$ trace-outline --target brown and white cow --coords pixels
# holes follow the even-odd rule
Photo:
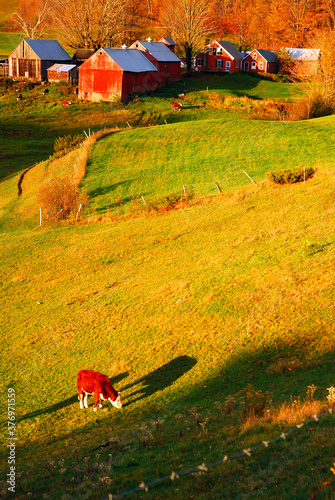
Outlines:
[[[172,105],[173,110],[179,110],[180,112],[182,105],[181,103],[173,102]]]
[[[78,398],[80,402],[80,409],[88,408],[88,401],[87,403],[88,395],[94,394],[94,406],[93,410],[97,412],[97,407],[98,401],[100,409],[102,406],[102,400],[108,400],[117,408],[122,408],[121,393],[116,391],[113,387],[108,377],[98,372],[90,370],[80,370],[78,373],[77,378]]]

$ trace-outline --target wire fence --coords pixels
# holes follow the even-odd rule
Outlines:
[[[254,452],[260,449],[265,448],[281,440],[285,440],[287,436],[299,430],[313,422],[317,422],[326,415],[332,414],[335,410],[335,406],[318,415],[316,415],[300,424],[298,424],[292,428],[284,432],[278,436],[268,441],[264,441],[250,448],[241,451],[232,455],[228,456],[227,455],[217,461],[207,464],[204,463],[200,465],[178,472],[172,472],[171,474],[157,478],[147,483],[143,482],[137,486],[127,491],[115,494],[109,494],[108,497],[105,497],[101,500],[112,500],[122,498],[141,491],[147,491],[151,488],[163,482],[180,478],[189,474],[201,471],[208,471],[208,469],[215,467],[223,463],[231,461],[241,457],[250,456]]]

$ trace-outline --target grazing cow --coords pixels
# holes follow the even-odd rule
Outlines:
[[[94,406],[93,410],[97,412],[97,407],[98,401],[100,409],[102,406],[102,400],[108,400],[117,408],[122,408],[121,393],[116,391],[113,387],[108,377],[98,372],[90,370],[80,370],[78,373],[77,378],[78,398],[80,402],[80,409],[88,408],[88,404],[87,400],[88,396],[94,394]]]
[[[172,108],[175,110],[179,110],[179,112],[182,106],[182,104],[180,103],[174,102],[172,104]]]
[[[72,104],[72,102],[70,101],[61,101],[61,105],[63,106],[67,106]]]

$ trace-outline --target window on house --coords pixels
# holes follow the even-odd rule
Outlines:
[[[222,49],[218,48],[216,51],[216,55],[222,55]]]
[[[255,61],[257,58],[257,53],[256,52],[252,54],[252,57]]]
[[[256,62],[253,61],[251,67],[254,71],[256,68]]]
[[[201,59],[196,59],[196,66],[201,66],[199,67],[203,66],[203,60]]]
[[[259,62],[259,69],[262,70],[263,70],[263,62]]]
[[[230,61],[226,61],[225,67],[226,71],[230,71],[231,63]]]
[[[220,67],[219,68],[223,67],[223,61],[221,60],[216,60],[216,67]]]

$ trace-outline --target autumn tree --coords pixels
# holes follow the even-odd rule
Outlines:
[[[54,18],[56,21],[58,30],[67,45],[74,48],[79,47],[91,48],[96,49],[111,43],[119,39],[124,30],[124,10],[126,7],[126,0],[49,0],[52,4],[52,10]]]
[[[186,60],[187,74],[190,75],[192,71],[192,59],[196,54],[205,44],[205,38],[212,30],[209,18],[209,4],[207,0],[167,0],[163,14],[162,19],[174,40],[181,49]]]
[[[20,0],[18,9],[11,18],[11,22],[19,31],[23,32],[25,37],[31,39],[42,38],[45,32],[50,26],[51,22],[50,9],[50,0]]]
[[[322,96],[323,100],[328,104],[333,104],[335,97],[335,32],[328,30],[318,33],[311,41],[312,44],[320,49],[320,57],[318,65],[318,70],[310,83],[311,92],[317,93]]]

